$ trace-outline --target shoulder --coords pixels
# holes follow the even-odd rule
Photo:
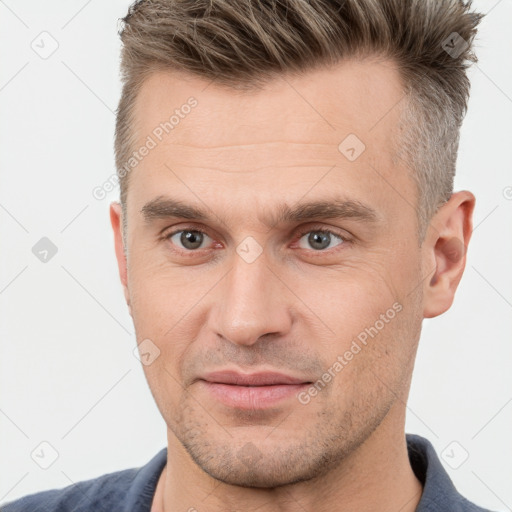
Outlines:
[[[31,494],[1,507],[1,512],[34,511],[32,512],[63,511],[72,510],[79,511],[92,510],[100,503],[109,503],[124,495],[135,477],[136,469],[130,469],[103,475],[97,478],[79,482],[60,489],[54,489]]]
[[[162,449],[148,464],[139,468],[133,468],[106,474],[96,478],[79,482],[60,489],[48,490],[28,495],[0,506],[0,512],[79,512],[100,511],[145,510],[146,504],[150,505],[156,483],[166,460],[166,449]]]

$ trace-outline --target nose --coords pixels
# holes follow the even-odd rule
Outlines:
[[[254,344],[263,336],[272,334],[278,337],[286,335],[290,330],[293,319],[290,307],[290,293],[279,277],[277,271],[269,268],[265,254],[263,252],[256,260],[249,263],[237,254],[234,255],[232,268],[216,289],[215,304],[211,313],[211,325],[216,334],[235,344],[249,346]]]

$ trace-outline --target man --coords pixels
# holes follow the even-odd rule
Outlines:
[[[62,489],[35,494],[4,506],[3,511],[37,510],[224,511],[483,511],[457,493],[428,440],[404,433],[405,409],[422,322],[450,308],[465,265],[475,199],[469,191],[452,192],[457,146],[469,90],[466,68],[475,58],[470,48],[481,16],[460,0],[297,0],[259,2],[227,0],[200,1],[136,1],[123,21],[123,90],[117,114],[116,157],[122,200],[110,206],[120,278],[134,325],[148,383],[167,426],[168,446],[142,468],[122,471]]]

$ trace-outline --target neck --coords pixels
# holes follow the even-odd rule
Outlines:
[[[355,510],[366,512],[378,510],[382,512],[414,512],[421,497],[422,486],[415,476],[410,465],[403,427],[404,422],[403,411],[392,409],[387,417],[365,442],[330,472],[317,478],[291,485],[269,489],[240,487],[226,484],[213,478],[198,467],[172,433],[168,431],[168,455],[167,464],[159,480],[151,512],[168,512],[176,510],[220,512],[227,510],[257,510],[261,512],[284,512],[295,511],[299,508],[305,510],[346,512]],[[402,424],[401,430],[396,429],[397,424]]]

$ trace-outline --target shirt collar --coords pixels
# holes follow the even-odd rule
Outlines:
[[[411,466],[416,476],[423,486],[423,491],[419,504],[415,512],[489,512],[482,508],[478,507],[459,494],[446,471],[441,463],[433,446],[428,440],[420,436],[411,434],[406,435],[409,458]]]

